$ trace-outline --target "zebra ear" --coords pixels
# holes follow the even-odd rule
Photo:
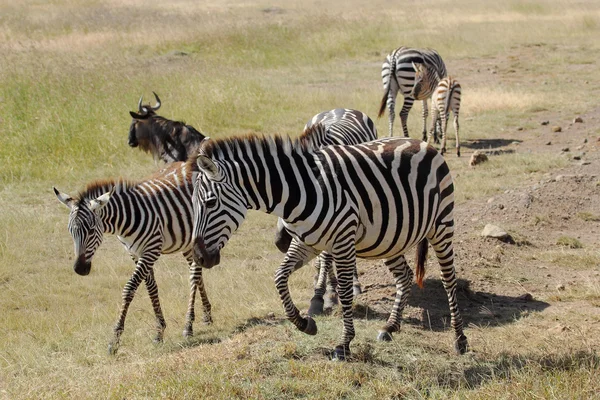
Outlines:
[[[415,71],[416,72],[420,72],[418,73],[422,72],[422,64],[418,63],[416,64],[413,62],[412,61],[412,65]]]
[[[73,198],[66,194],[60,192],[54,187],[53,186],[53,190],[59,201],[63,204],[70,209],[72,209],[74,204],[74,202]]]
[[[196,161],[199,169],[211,180],[220,180],[222,177],[216,165],[212,160],[212,159],[202,154],[198,156]]]
[[[115,188],[113,187],[109,192],[102,194],[102,195],[95,199],[90,201],[89,206],[90,210],[95,211],[99,210],[100,209],[106,205],[109,201],[111,196],[113,195]]]

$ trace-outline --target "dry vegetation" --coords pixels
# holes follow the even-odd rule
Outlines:
[[[591,0],[481,2],[468,0],[392,4],[388,1],[279,2],[251,4],[239,1],[105,1],[61,0],[12,2],[0,0],[0,345],[0,398],[515,398],[598,398],[600,366],[600,263],[598,221],[600,210],[598,145],[600,110],[594,101],[600,92],[597,61],[600,32],[600,5]],[[313,114],[336,107],[353,107],[375,117],[381,96],[380,67],[387,52],[400,45],[437,48],[463,87],[461,119],[462,158],[448,157],[457,184],[457,255],[462,288],[460,301],[473,351],[462,358],[453,355],[447,307],[434,264],[430,263],[425,291],[413,290],[402,332],[389,344],[375,341],[376,333],[390,307],[391,278],[378,262],[358,264],[366,294],[357,300],[355,359],[347,364],[327,361],[327,350],[336,342],[342,326],[338,315],[318,318],[319,335],[307,338],[287,323],[271,278],[281,258],[272,244],[274,218],[253,213],[225,250],[222,265],[204,274],[216,324],[206,328],[197,322],[192,341],[181,338],[187,295],[187,267],[181,256],[161,257],[155,270],[168,327],[164,345],[152,345],[153,313],[144,289],[139,290],[130,311],[118,356],[107,356],[107,346],[120,304],[121,289],[134,267],[115,237],[108,237],[96,255],[90,277],[79,277],[72,271],[73,245],[66,229],[68,213],[55,199],[51,186],[73,194],[91,180],[110,176],[143,177],[158,168],[151,158],[127,147],[128,111],[135,109],[139,95],[160,94],[165,117],[184,120],[215,137],[249,132],[296,134]],[[299,306],[306,307],[312,291],[312,268],[296,272],[290,285]],[[487,222],[503,223],[516,243],[497,243],[477,236]],[[474,149],[503,150],[475,169],[467,165]],[[409,131],[420,136],[420,106],[409,117]],[[387,133],[387,116],[376,123],[380,133]],[[560,123],[563,134],[552,134],[550,127]],[[583,115],[584,124],[572,124],[575,115]],[[557,180],[558,174],[586,177]]]

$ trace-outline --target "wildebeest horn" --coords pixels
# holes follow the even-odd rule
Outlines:
[[[144,110],[143,112],[142,107],[143,95],[142,95],[139,100],[138,107],[138,112],[140,113],[144,113]]]
[[[161,105],[161,102],[158,96],[154,91],[153,93],[155,97],[157,102],[154,107],[151,108],[155,111],[159,109]]]

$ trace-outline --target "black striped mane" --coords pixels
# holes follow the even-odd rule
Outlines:
[[[85,189],[79,192],[75,198],[77,206],[84,201],[88,201],[93,200],[102,195],[110,191],[115,186],[115,193],[121,193],[137,185],[139,183],[122,178],[117,178],[115,179],[101,179],[90,182],[86,185]]]
[[[312,141],[306,139],[301,136],[297,138],[293,139],[288,136],[277,135],[271,136],[264,136],[253,134],[249,134],[241,136],[234,136],[226,138],[204,141],[199,151],[200,153],[217,160],[228,160],[233,158],[242,151],[246,154],[246,149],[262,148],[264,152],[273,153],[278,153],[282,152],[286,154],[312,152],[316,149]]]

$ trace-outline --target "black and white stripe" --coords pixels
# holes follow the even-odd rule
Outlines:
[[[388,55],[382,66],[382,78],[384,93],[380,104],[379,117],[383,116],[387,106],[389,117],[389,136],[393,136],[393,125],[395,117],[395,102],[399,90],[405,99],[401,110],[399,114],[401,120],[404,136],[408,138],[407,118],[415,100],[423,100],[423,141],[427,136],[426,121],[428,113],[427,100],[432,95],[433,89],[429,92],[423,91],[419,97],[415,98],[410,95],[414,85],[415,71],[413,67],[413,63],[424,64],[431,68],[435,69],[441,77],[446,76],[446,67],[441,57],[436,50],[428,49],[417,49],[405,47],[399,47]]]
[[[88,184],[85,190],[75,198],[54,189],[57,198],[70,209],[68,228],[74,241],[76,261],[73,269],[80,275],[87,275],[90,271],[92,258],[106,233],[116,234],[137,265],[122,294],[123,302],[109,350],[114,353],[118,348],[127,312],[136,290],[141,283],[145,282],[154,310],[157,326],[156,341],[162,341],[164,330],[166,326],[159,301],[158,290],[154,277],[153,266],[161,254],[182,252],[188,263],[190,272],[190,295],[184,335],[191,336],[193,332],[192,327],[195,317],[194,309],[196,290],[200,292],[203,306],[205,323],[211,323],[211,309],[202,278],[202,269],[193,262],[191,245],[193,208],[191,203],[193,189],[192,180],[192,168],[194,164],[179,163],[173,164],[149,178],[139,182],[131,182],[122,179],[98,181]]]
[[[424,90],[433,91],[431,108],[432,118],[432,125],[428,138],[430,142],[433,136],[435,122],[440,120],[442,140],[440,152],[445,155],[446,149],[446,140],[447,124],[450,111],[452,111],[454,116],[453,124],[455,130],[456,148],[457,156],[460,156],[459,124],[458,120],[460,108],[462,88],[460,84],[457,80],[450,76],[440,77],[435,69],[426,66],[422,64],[414,64],[415,70],[415,83],[412,94],[417,96]]]
[[[362,143],[377,139],[377,132],[374,122],[365,114],[357,110],[337,108],[317,114],[310,119],[305,126],[299,140],[309,142],[316,148],[338,144],[345,145]],[[317,315],[322,313],[324,308],[331,308],[337,300],[337,280],[332,265],[333,259],[326,251],[318,256],[316,266],[319,272],[315,280],[315,294],[310,311],[311,315]],[[283,221],[279,218],[278,223],[275,243],[282,253],[287,253],[293,237],[283,228]],[[354,273],[353,287],[354,295],[362,293],[356,269]]]
[[[403,255],[417,245],[416,282],[422,286],[428,241],[432,245],[441,266],[442,280],[448,296],[452,325],[456,336],[456,348],[461,354],[467,350],[467,343],[457,303],[453,245],[454,221],[453,217],[454,189],[452,177],[444,159],[434,148],[421,141],[396,138],[388,138],[350,146],[335,145],[317,149],[302,141],[279,137],[271,138],[248,136],[204,143],[197,161],[200,172],[194,179],[194,260],[208,269],[220,262],[220,251],[243,221],[249,208],[277,215],[284,220],[286,229],[297,239],[289,249],[276,274],[276,284],[288,319],[305,333],[316,334],[317,329],[314,320],[302,317],[290,297],[288,279],[293,271],[322,251],[330,253],[335,260],[344,325],[342,340],[333,353],[339,358],[345,358],[350,352],[349,345],[355,334],[352,313],[352,278],[357,258],[382,259],[394,276],[397,290],[395,303],[391,315],[379,335],[380,340],[391,340],[391,335],[400,328],[401,316],[412,282],[413,274]]]

